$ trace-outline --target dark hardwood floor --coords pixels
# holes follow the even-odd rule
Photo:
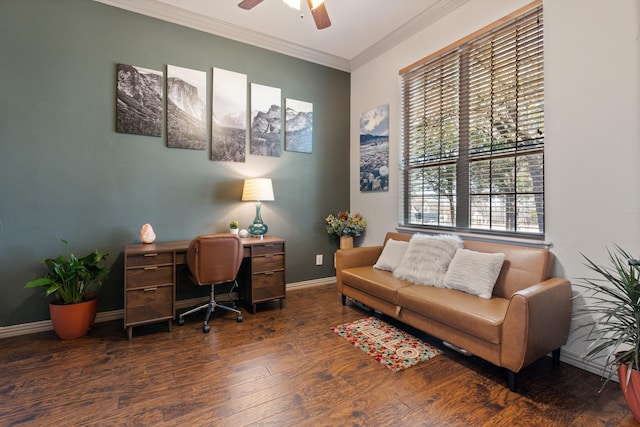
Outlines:
[[[240,426],[245,425],[290,426],[636,426],[616,383],[611,383],[599,394],[600,378],[564,363],[557,367],[546,357],[520,372],[517,394],[507,390],[504,371],[478,359],[466,357],[444,348],[444,355],[395,374],[331,331],[332,326],[370,315],[356,306],[342,306],[334,286],[321,286],[288,292],[284,310],[279,310],[277,302],[260,306],[255,316],[245,311],[243,323],[237,323],[233,314],[219,311],[211,322],[211,334],[201,333],[201,313],[189,316],[185,325],[168,332],[163,324],[135,328],[133,341],[128,341],[121,320],[96,324],[90,336],[70,341],[59,341],[52,331],[5,339],[0,342],[0,426],[27,425],[46,426],[123,425]]]

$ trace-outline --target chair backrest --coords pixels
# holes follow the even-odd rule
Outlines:
[[[211,285],[230,282],[235,280],[239,270],[243,257],[243,246],[241,240],[237,235],[230,233],[202,235],[195,238],[190,244],[187,250],[186,259],[189,270],[194,281],[199,285]]]

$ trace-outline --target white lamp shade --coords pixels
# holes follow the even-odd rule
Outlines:
[[[263,178],[250,178],[244,180],[244,184],[242,196],[242,201],[274,201],[274,196],[271,179]]]

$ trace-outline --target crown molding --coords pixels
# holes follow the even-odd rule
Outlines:
[[[251,30],[210,17],[203,16],[156,0],[93,0],[100,3],[187,27],[297,58],[343,71],[350,72],[370,61],[424,29],[469,1],[470,0],[440,0],[396,30],[383,38],[350,60],[305,47],[301,45]]]
[[[350,72],[349,60],[312,49],[281,39],[273,37],[213,18],[207,17],[154,0],[93,0],[97,2],[180,25],[258,47],[273,51],[343,71]]]
[[[374,59],[390,49],[398,45],[455,10],[470,0],[439,0],[421,13],[413,18],[401,27],[397,29],[359,54],[350,61],[350,70],[352,71],[358,68]]]

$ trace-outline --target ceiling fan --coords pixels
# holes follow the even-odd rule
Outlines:
[[[306,0],[310,10],[315,22],[317,29],[323,29],[329,27],[331,24],[326,8],[324,4],[324,0]],[[238,5],[241,9],[249,10],[261,3],[264,0],[242,0]],[[284,3],[290,4],[289,0]]]

